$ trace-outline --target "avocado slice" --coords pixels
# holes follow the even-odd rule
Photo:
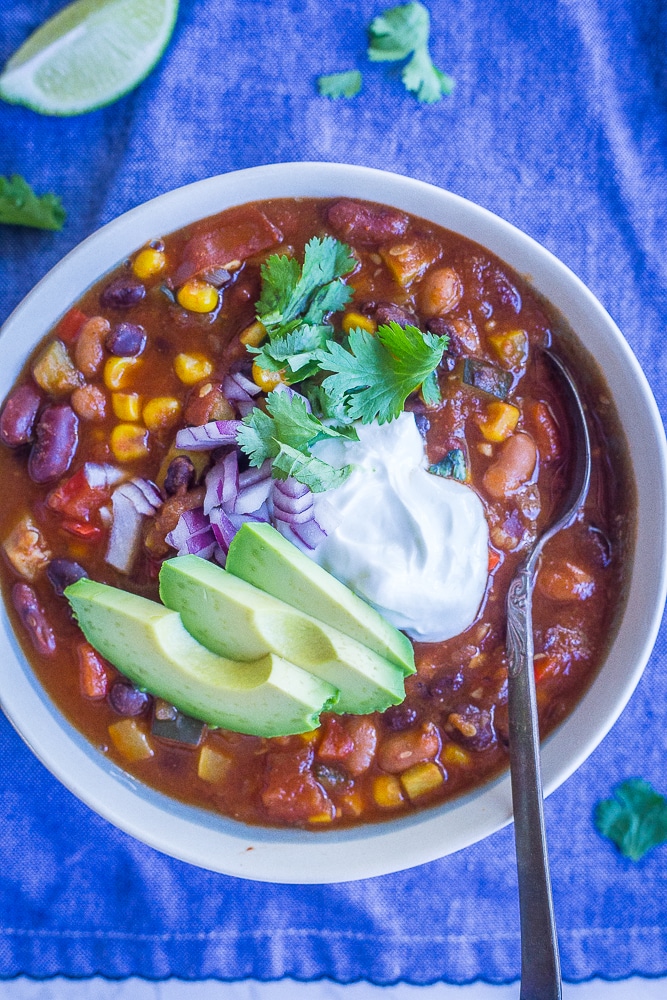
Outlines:
[[[210,725],[248,734],[269,737],[299,733],[318,728],[320,711],[331,708],[337,700],[338,692],[334,686],[274,654],[269,654],[252,662],[237,662],[216,655],[196,641],[185,628],[178,613],[143,597],[84,578],[66,588],[65,592],[86,639],[107,659],[138,686],[172,703],[181,711]]]
[[[164,561],[160,571],[160,596],[165,605],[179,613],[186,628],[195,639],[217,654],[235,659],[253,661],[272,652],[336,686],[341,692],[335,711],[362,714],[383,710],[402,701],[405,696],[403,670],[353,638],[270,595],[212,563],[190,554]]]
[[[383,657],[399,665],[406,676],[415,673],[414,651],[410,640],[388,622],[374,609],[333,576],[313,561],[269,524],[256,522],[246,522],[232,540],[226,562],[227,571],[290,605],[354,638]]]

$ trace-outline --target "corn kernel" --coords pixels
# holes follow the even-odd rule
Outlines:
[[[104,369],[104,383],[107,388],[113,391],[127,388],[134,372],[142,363],[141,359],[137,357],[118,357],[114,356],[107,359]]]
[[[501,335],[490,336],[489,341],[499,357],[513,369],[520,369],[525,366],[528,355],[529,341],[527,331],[520,329],[516,329]]]
[[[312,816],[308,818],[308,823],[313,823],[322,824],[331,822],[334,818],[333,813],[329,812],[322,812]]]
[[[512,434],[516,427],[520,416],[520,411],[516,406],[500,401],[488,404],[485,417],[477,419],[478,425],[484,437],[490,442],[501,442],[505,440]]]
[[[264,369],[255,362],[252,367],[252,376],[253,380],[263,391],[268,393],[281,384],[285,384],[284,375],[282,371],[272,371],[268,369]]]
[[[343,812],[348,815],[351,815],[357,817],[361,815],[364,809],[364,805],[362,797],[359,792],[353,791],[343,796],[341,800]]]
[[[394,775],[386,774],[376,778],[373,785],[373,794],[376,804],[383,808],[394,808],[402,803],[404,798],[402,793],[399,779]]]
[[[110,443],[113,454],[118,461],[131,461],[145,457],[149,453],[147,429],[137,424],[122,423],[115,426],[111,433]]]
[[[453,743],[448,743],[443,750],[441,756],[444,762],[449,765],[460,766],[467,766],[471,761],[470,755],[467,751]]]
[[[231,758],[224,754],[205,745],[200,750],[198,765],[198,775],[201,780],[211,783],[217,783],[224,780],[231,765]]]
[[[375,333],[377,329],[377,323],[368,317],[358,312],[350,311],[343,316],[342,323],[342,328],[345,334],[349,334],[352,329],[360,328],[371,334]]]
[[[183,406],[178,399],[171,397],[154,397],[144,407],[142,413],[144,423],[151,432],[155,432],[171,427],[179,420]]]
[[[192,353],[179,353],[174,360],[174,370],[178,378],[186,385],[192,385],[209,376],[213,369],[212,363],[204,354],[194,352]]]
[[[154,756],[154,751],[146,735],[139,727],[136,720],[131,718],[127,718],[112,724],[108,727],[109,735],[118,752],[128,760],[133,761],[145,760]]]
[[[119,420],[126,421],[139,421],[141,410],[141,398],[139,394],[131,392],[112,392],[112,405],[114,414]]]
[[[239,340],[245,345],[254,347],[258,346],[265,340],[267,333],[266,329],[261,322],[257,320],[244,329],[239,336]]]
[[[192,279],[184,284],[177,292],[177,301],[186,310],[199,313],[207,313],[212,311],[217,307],[219,299],[218,290],[212,285],[197,279]]]
[[[322,730],[318,727],[317,729],[307,732],[300,734],[301,738],[304,743],[308,744],[316,742],[319,738]]]
[[[400,781],[409,798],[413,799],[436,789],[444,782],[444,775],[435,763],[431,762],[417,763],[401,774]]]
[[[151,248],[146,248],[139,252],[132,265],[134,274],[140,279],[143,280],[160,274],[166,265],[166,257],[164,253],[158,250]]]

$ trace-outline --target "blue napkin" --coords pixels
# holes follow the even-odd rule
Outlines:
[[[667,7],[651,0],[563,0],[553,4],[431,1],[433,61],[458,81],[454,94],[429,107],[405,92],[395,69],[365,61],[366,26],[384,5],[367,0],[183,1],[173,42],[156,71],[133,93],[107,109],[73,119],[43,118],[27,110],[0,104],[0,174],[21,173],[40,191],[57,190],[69,211],[67,225],[59,235],[0,226],[0,322],[60,256],[99,226],[146,199],[182,184],[228,170],[281,160],[316,159],[353,162],[405,173],[455,191],[495,211],[546,245],[583,279],[616,319],[637,354],[662,406],[666,400],[667,257],[665,57]],[[519,975],[519,926],[511,828],[444,860],[401,874],[323,888],[265,885],[211,874],[167,858],[116,830],[77,801],[37,762],[4,720],[0,720],[0,976],[90,975],[237,979],[246,977],[416,983],[513,980]],[[584,766],[545,803],[564,973],[569,980],[667,974],[667,847],[656,849],[637,864],[627,861],[596,834],[592,822],[593,804],[622,779],[639,774],[666,791],[664,706],[667,702],[666,636],[663,632],[641,684],[618,724]],[[62,5],[57,0],[0,4],[0,59],[3,63],[33,29]],[[317,95],[315,75],[359,67],[365,75],[362,93],[353,100],[332,102]]]

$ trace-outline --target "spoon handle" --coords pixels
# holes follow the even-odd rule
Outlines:
[[[520,1000],[561,1000],[561,975],[546,843],[540,761],[539,736],[533,667],[532,590],[537,552],[533,552],[512,582],[507,601],[508,696],[511,774],[521,927],[521,981]]]

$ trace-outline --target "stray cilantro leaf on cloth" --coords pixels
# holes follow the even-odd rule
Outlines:
[[[447,337],[424,333],[410,324],[403,327],[394,322],[379,327],[375,336],[360,328],[351,330],[348,339],[349,351],[334,341],[328,342],[327,349],[315,352],[322,370],[338,373],[325,378],[322,386],[331,397],[347,396],[347,413],[353,419],[360,419],[364,424],[376,421],[381,424],[396,418],[402,411],[407,397],[424,383],[439,364],[448,341]]]
[[[351,470],[350,465],[338,470],[309,454],[309,446],[322,438],[343,436],[335,429],[325,425],[308,411],[305,399],[296,393],[284,390],[270,392],[267,397],[267,414],[256,406],[244,419],[237,437],[239,446],[249,458],[251,466],[260,467],[267,459],[271,459],[274,478],[284,478],[290,476],[305,484],[314,492],[322,492],[342,483]]]
[[[66,213],[59,197],[52,193],[38,197],[28,183],[20,175],[13,175],[9,178],[0,176],[0,223],[24,226],[53,231],[61,231],[66,217]]]
[[[317,84],[320,95],[326,97],[333,99],[346,98],[351,98],[355,96],[360,92],[362,85],[362,75],[360,71],[355,70],[332,74],[322,75],[317,78]]]
[[[614,797],[600,801],[596,806],[594,820],[599,833],[612,840],[622,854],[634,861],[639,861],[650,849],[667,841],[667,798],[657,793],[650,783],[638,778],[628,780],[617,786],[614,792]]]
[[[369,28],[370,40],[367,57],[372,61],[400,61],[411,57],[403,68],[402,79],[407,90],[416,94],[418,101],[425,103],[435,103],[454,89],[455,81],[434,66],[429,52],[430,16],[426,7],[417,1],[391,8],[373,20]]]

